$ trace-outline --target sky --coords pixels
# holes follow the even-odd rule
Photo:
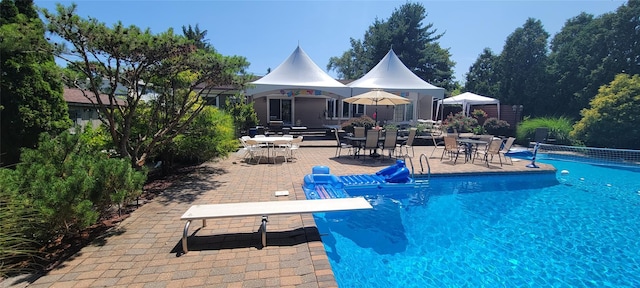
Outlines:
[[[38,7],[54,10],[57,2],[66,6],[76,2],[78,15],[86,18],[90,16],[111,26],[119,21],[126,25],[148,28],[154,33],[160,33],[172,28],[181,35],[183,26],[193,25],[207,31],[206,39],[220,54],[244,56],[251,63],[248,72],[261,76],[266,74],[269,68],[274,69],[284,61],[299,45],[319,67],[335,78],[335,71],[327,71],[326,67],[330,57],[339,57],[350,48],[350,38],[362,40],[365,33],[375,20],[387,20],[395,10],[407,2],[403,1],[335,1],[285,1],[257,0],[219,1],[209,0],[189,1],[167,0],[142,0],[124,1],[88,0],[66,1],[34,0]],[[525,23],[528,18],[539,19],[551,37],[560,31],[566,21],[584,12],[597,16],[614,11],[627,1],[615,0],[544,0],[532,1],[504,0],[499,1],[477,0],[441,0],[437,1],[412,1],[422,3],[428,13],[422,25],[431,23],[436,31],[444,34],[439,41],[441,47],[448,49],[454,62],[454,80],[464,82],[466,73],[485,48],[489,48],[496,54],[500,53],[508,36]]]

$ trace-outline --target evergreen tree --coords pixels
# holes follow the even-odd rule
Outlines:
[[[19,162],[20,148],[35,148],[40,133],[44,132],[56,134],[70,127],[71,123],[68,113],[68,109],[63,97],[63,87],[60,75],[60,70],[54,60],[51,46],[44,37],[44,26],[35,9],[31,0],[1,0],[0,5],[0,13],[2,17],[0,21],[0,121],[0,164],[9,165]]]
[[[582,13],[566,22],[561,31],[553,37],[551,44],[550,65],[549,69],[556,80],[555,87],[552,92],[554,103],[563,103],[563,105],[555,105],[550,112],[560,115],[565,115],[577,119],[581,110],[587,107],[590,100],[597,92],[598,87],[605,83],[596,83],[593,72],[599,70],[603,60],[608,53],[606,39],[610,32],[605,26],[602,18],[595,19],[591,14]]]
[[[550,106],[557,105],[548,101],[549,84],[547,85],[549,77],[546,70],[548,61],[548,52],[547,43],[549,35],[544,29],[541,22],[530,17],[523,26],[515,30],[507,39],[500,57],[500,62],[499,69],[501,74],[500,89],[498,96],[502,103],[507,104],[523,104],[525,113],[531,115],[544,115]]]
[[[193,31],[199,40],[191,40],[173,33],[171,29],[164,33],[152,34],[149,29],[142,30],[134,26],[126,27],[120,22],[110,28],[94,19],[84,19],[75,14],[75,5],[68,7],[58,5],[56,14],[43,11],[48,22],[49,31],[65,40],[71,48],[60,43],[56,55],[64,60],[83,76],[90,79],[85,97],[94,101],[120,155],[131,159],[133,165],[143,165],[148,157],[153,156],[159,149],[185,130],[206,105],[203,96],[210,92],[212,88],[227,85],[241,89],[251,78],[244,72],[248,64],[244,57],[220,55],[212,49],[198,49],[196,41],[202,41],[203,32]],[[149,92],[149,87],[153,87],[156,96],[148,104],[150,110],[144,115],[139,114],[143,101],[143,96]],[[115,105],[118,101],[116,89],[119,84],[127,87],[126,105]],[[103,81],[107,81],[109,86],[105,100],[96,96],[102,93]],[[74,59],[83,59],[80,63]]]
[[[499,61],[499,56],[494,54],[489,48],[485,48],[482,53],[469,69],[469,71],[466,75],[465,91],[487,96],[492,97],[499,97],[499,87],[500,75],[498,67]]]
[[[422,25],[427,16],[426,10],[421,3],[407,3],[394,11],[387,21],[376,19],[366,32],[362,41],[351,39],[351,49],[343,53],[342,57],[331,57],[326,69],[337,71],[339,76],[355,79],[361,77],[369,71],[392,49],[406,66],[420,78],[435,85],[448,89],[455,87],[452,68],[455,64],[450,58],[449,49],[442,48],[437,41],[444,35],[438,34],[432,23]]]

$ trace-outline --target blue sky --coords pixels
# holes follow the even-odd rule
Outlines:
[[[268,68],[274,69],[291,54],[298,44],[319,67],[326,71],[326,66],[330,57],[341,55],[350,48],[350,38],[363,39],[364,34],[375,19],[387,20],[396,8],[400,7],[405,1],[228,1],[179,1],[158,0],[110,1],[80,0],[75,2],[78,6],[78,14],[84,17],[91,16],[110,26],[118,21],[143,28],[150,28],[153,33],[160,33],[172,27],[179,34],[183,26],[198,24],[201,30],[208,30],[207,39],[223,55],[238,55],[246,57],[251,64],[249,72],[258,75],[265,75]],[[560,30],[566,21],[582,12],[598,15],[614,11],[627,1],[610,0],[572,1],[568,0],[542,1],[489,1],[485,0],[451,1],[441,0],[437,1],[416,1],[423,4],[428,14],[425,21],[444,35],[439,41],[443,48],[449,48],[452,60],[457,63],[453,70],[457,80],[462,82],[469,68],[485,47],[491,48],[494,53],[500,53],[507,37],[530,17],[541,20],[546,31],[552,36]],[[34,0],[37,6],[54,11],[56,2],[68,6],[72,1]],[[328,72],[332,76],[336,76],[334,72]]]

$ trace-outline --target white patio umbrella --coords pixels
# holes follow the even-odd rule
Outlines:
[[[408,104],[411,102],[409,99],[387,92],[380,89],[371,89],[373,90],[342,100],[345,102],[353,104],[370,105],[397,105]],[[376,106],[375,116],[375,120],[377,125],[377,108]]]

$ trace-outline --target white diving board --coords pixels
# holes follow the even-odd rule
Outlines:
[[[314,200],[297,200],[277,201],[255,202],[230,203],[199,205],[193,205],[181,216],[181,220],[187,220],[184,228],[182,240],[183,253],[188,253],[187,242],[188,232],[189,226],[192,220],[203,220],[203,227],[205,227],[207,219],[238,217],[262,216],[262,245],[266,248],[266,229],[267,217],[270,215],[279,215],[326,212],[368,209],[373,208],[369,202],[362,197],[356,197],[354,198],[318,199]]]

